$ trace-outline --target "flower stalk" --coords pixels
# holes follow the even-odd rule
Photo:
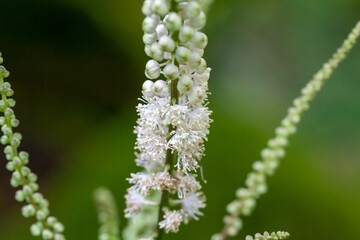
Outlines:
[[[6,158],[8,161],[6,168],[13,173],[12,174],[10,184],[15,188],[20,188],[16,193],[15,198],[17,201],[26,203],[26,205],[22,207],[22,215],[27,218],[31,217],[35,217],[37,221],[31,225],[30,229],[32,236],[41,236],[43,240],[48,240],[52,239],[57,240],[65,240],[65,236],[63,235],[64,227],[62,223],[57,220],[57,218],[50,216],[49,203],[38,190],[37,177],[30,169],[27,165],[29,162],[29,155],[27,152],[17,150],[20,146],[22,138],[22,135],[14,130],[20,123],[16,117],[13,108],[15,105],[15,100],[11,98],[14,93],[9,82],[3,80],[9,76],[9,72],[1,65],[0,66],[0,91],[1,95],[0,106],[0,112],[4,113],[0,118],[1,129],[3,134],[0,139],[1,144],[5,146],[4,151]],[[0,64],[2,64],[3,59],[0,52]]]
[[[286,239],[290,237],[290,234],[286,232],[280,231],[276,232],[268,233],[270,232],[264,232],[264,234],[257,233],[254,237],[248,235],[245,240],[279,240]]]
[[[229,204],[226,209],[228,214],[224,218],[224,226],[221,232],[213,235],[212,240],[223,240],[230,236],[231,237],[236,236],[242,228],[242,216],[249,216],[255,208],[257,199],[267,192],[267,177],[272,176],[280,163],[280,161],[285,155],[285,149],[288,144],[289,137],[294,134],[303,114],[309,107],[310,102],[314,99],[325,83],[354,46],[360,34],[360,21],[351,32],[341,46],[313,77],[305,87],[301,91],[301,95],[293,101],[292,105],[288,110],[286,117],[282,120],[280,126],[275,131],[275,137],[269,140],[266,148],[261,151],[261,160],[254,162],[252,170],[248,175],[245,182],[245,187],[241,188],[236,191],[236,199]]]
[[[151,58],[145,65],[145,75],[148,79],[143,83],[143,103],[139,104],[137,108],[139,117],[135,131],[137,136],[136,147],[136,164],[144,170],[132,175],[128,180],[132,185],[125,196],[127,205],[124,216],[134,219],[144,210],[150,207],[157,207],[158,211],[151,236],[145,236],[143,230],[138,237],[151,237],[160,239],[163,232],[178,232],[181,223],[187,223],[192,219],[197,220],[202,214],[200,209],[205,207],[205,198],[200,190],[201,186],[197,179],[196,171],[200,166],[199,162],[204,152],[204,143],[207,139],[211,111],[206,107],[208,89],[207,84],[210,74],[210,69],[203,58],[204,50],[207,44],[207,36],[200,31],[206,22],[205,8],[209,1],[155,0],[145,0],[142,8],[145,18],[142,25],[144,33],[145,53]],[[159,193],[160,199],[156,201],[151,197]]]

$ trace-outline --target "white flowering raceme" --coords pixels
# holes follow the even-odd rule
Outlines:
[[[204,144],[209,133],[210,117],[211,112],[206,105],[208,90],[208,82],[210,71],[203,57],[204,51],[208,40],[206,35],[200,31],[206,23],[205,9],[210,1],[162,0],[144,0],[142,11],[145,16],[142,26],[144,32],[143,39],[145,46],[145,52],[151,59],[145,64],[145,76],[149,79],[144,82],[142,89],[142,102],[137,107],[139,119],[135,128],[136,140],[136,164],[144,170],[133,175],[127,180],[132,184],[126,196],[126,203],[125,216],[129,218],[136,217],[142,210],[155,205],[159,208],[157,224],[158,233],[154,232],[153,236],[137,236],[140,237],[155,237],[161,234],[161,228],[166,232],[177,232],[182,222],[186,223],[191,219],[197,220],[202,214],[201,209],[205,207],[205,196],[200,192],[201,186],[197,179],[196,173],[200,166],[200,161],[204,153]],[[153,200],[156,191],[162,195],[156,204]]]

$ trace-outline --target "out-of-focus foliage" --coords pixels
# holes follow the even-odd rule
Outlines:
[[[24,147],[32,156],[31,166],[39,174],[41,189],[50,200],[52,212],[66,224],[68,239],[97,239],[97,217],[91,194],[96,187],[106,185],[113,191],[121,210],[125,206],[123,197],[127,185],[125,179],[135,168],[133,161],[133,149],[135,138],[132,132],[136,119],[135,107],[144,76],[143,71],[146,59],[141,38],[141,1],[30,0],[0,1],[0,45],[15,93],[17,115],[21,122],[20,130],[24,136]],[[259,151],[271,136],[273,129],[284,115],[287,108],[300,89],[335,49],[357,21],[360,3],[354,0],[284,1],[219,1],[215,2],[210,12],[207,29],[209,43],[206,53],[209,65],[213,70],[210,85],[212,94],[210,101],[214,120],[203,164],[207,184],[204,189],[207,195],[208,206],[202,219],[185,227],[176,235],[168,235],[165,239],[210,239],[209,229],[219,230],[225,206],[234,196],[234,190],[242,184],[252,162],[259,158]],[[245,220],[242,236],[265,230],[285,229],[295,239],[360,239],[359,225],[360,177],[360,111],[358,90],[360,86],[360,48],[358,45],[327,84],[310,111],[306,113],[298,133],[292,138],[288,153],[278,172],[269,182],[269,193],[261,199],[253,215]],[[19,205],[13,199],[14,191],[8,185],[10,177],[5,168],[6,159],[1,158],[0,183],[0,239],[33,239],[28,232],[29,220],[21,218]]]

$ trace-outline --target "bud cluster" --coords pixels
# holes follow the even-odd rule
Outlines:
[[[118,212],[116,205],[115,200],[112,194],[108,189],[104,188],[98,188],[94,195],[98,210],[99,213],[98,218],[100,225],[98,239],[101,240],[120,240]]]
[[[137,106],[137,110],[139,118],[135,130],[137,136],[136,147],[136,165],[145,168],[143,172],[132,174],[129,182],[134,185],[129,188],[126,198],[127,207],[125,211],[125,216],[130,218],[137,214],[146,206],[160,206],[149,198],[153,192],[166,192],[176,199],[169,200],[173,205],[181,207],[172,209],[164,208],[164,216],[158,227],[167,232],[177,232],[181,222],[187,223],[191,219],[197,219],[202,213],[198,210],[205,207],[205,198],[200,191],[201,185],[196,179],[196,171],[200,166],[199,161],[204,153],[204,143],[209,132],[210,118],[211,111],[206,107],[207,94],[210,71],[203,57],[204,51],[208,40],[206,35],[200,31],[206,23],[206,17],[203,8],[208,1],[154,0],[144,0],[142,11],[145,16],[142,27],[144,32],[145,53],[151,58],[145,65],[145,75],[148,79],[142,84],[143,102]]]
[[[250,215],[256,206],[256,200],[267,191],[267,177],[272,175],[279,165],[281,160],[285,155],[285,149],[288,144],[289,137],[296,132],[296,128],[300,121],[303,114],[309,107],[310,102],[313,100],[322,87],[355,44],[357,39],[360,35],[360,24],[359,22],[339,49],[335,52],[331,59],[326,63],[321,68],[301,91],[301,95],[293,101],[292,105],[288,110],[286,117],[282,120],[280,126],[275,131],[275,137],[269,140],[266,148],[261,151],[261,160],[254,162],[252,170],[248,175],[245,182],[246,187],[241,188],[236,191],[236,199],[226,206],[228,215],[224,217],[224,227],[221,233],[213,235],[212,240],[222,240],[229,236],[236,236],[242,227],[242,221],[240,217]]]
[[[280,231],[276,232],[268,233],[270,232],[264,232],[264,234],[257,233],[254,237],[250,236],[247,236],[245,240],[279,240],[286,239],[290,237],[290,234],[286,232]]]
[[[19,125],[19,121],[16,117],[12,108],[15,106],[15,100],[11,98],[14,93],[9,82],[4,82],[4,78],[8,77],[9,73],[4,67],[0,65],[0,92],[2,98],[0,101],[0,110],[4,115],[0,117],[0,121],[1,129],[3,134],[0,139],[1,144],[5,146],[4,152],[8,162],[6,166],[7,169],[12,172],[12,175],[10,183],[14,188],[21,188],[16,192],[15,199],[20,202],[25,202],[26,204],[22,209],[22,215],[27,218],[30,217],[35,217],[37,222],[32,225],[30,229],[33,236],[41,236],[44,240],[48,240],[52,239],[57,240],[66,240],[63,234],[64,228],[63,224],[59,222],[56,218],[49,215],[49,204],[42,194],[38,192],[39,188],[37,182],[37,176],[26,166],[29,161],[29,154],[24,151],[17,151],[21,143],[22,135],[12,129]],[[1,64],[3,60],[0,52],[0,64]]]

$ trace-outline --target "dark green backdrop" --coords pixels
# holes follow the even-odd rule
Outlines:
[[[142,16],[140,12],[142,0],[52,0],[0,0],[0,45],[15,93],[17,104],[15,111],[21,122],[19,129],[24,135],[23,148],[31,153],[30,165],[39,175],[42,192],[50,199],[52,212],[66,224],[66,232],[69,240],[91,240],[97,238],[97,221],[92,199],[92,191],[99,186],[108,186],[116,196],[121,212],[124,207],[124,195],[127,185],[125,179],[135,168],[133,152],[135,137],[132,132],[136,119],[135,109],[144,77],[143,71],[146,58],[143,49],[141,26]],[[205,217],[182,228],[178,235],[168,235],[165,239],[209,239],[211,234],[220,229],[225,205],[234,198],[234,190],[242,185],[253,160],[259,159],[259,152],[284,114],[291,101],[312,75],[340,44],[350,30],[360,18],[360,2],[356,0],[333,0],[253,1],[215,0],[206,29],[209,37],[206,58],[212,70],[210,106],[214,111],[210,137],[203,162],[205,177],[209,183],[204,187],[208,200]],[[288,230],[295,239],[318,240],[360,239],[360,123],[360,47],[358,45],[323,90],[303,119],[298,134],[292,138],[288,153],[277,173],[269,182],[269,193],[261,199],[253,215],[245,219],[243,231],[237,239],[244,239],[245,234],[268,230]],[[32,220],[20,217],[20,205],[13,200],[15,190],[9,186],[10,174],[5,170],[6,159],[0,157],[0,239],[22,240],[33,239],[28,232]]]

